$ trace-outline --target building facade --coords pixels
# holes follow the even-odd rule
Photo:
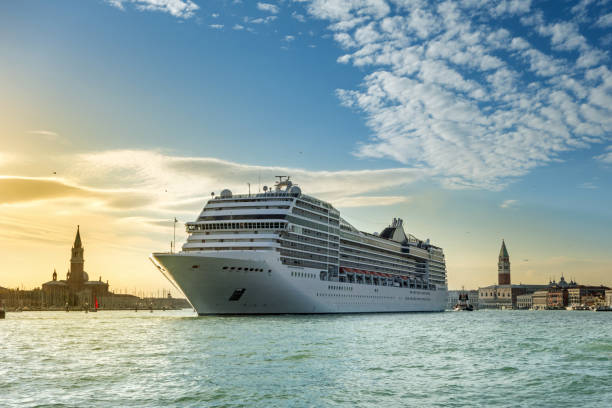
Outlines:
[[[548,289],[542,289],[534,292],[532,296],[532,308],[536,310],[543,310],[547,309],[548,299]]]
[[[76,237],[71,251],[70,268],[67,273],[65,280],[57,280],[58,276],[55,269],[52,275],[52,280],[42,285],[43,299],[44,306],[49,307],[70,307],[87,305],[92,306],[96,300],[109,295],[109,287],[108,282],[102,282],[101,276],[98,281],[90,281],[87,273],[84,268],[84,249],[80,235],[80,228],[77,227]]]
[[[517,296],[516,307],[516,309],[531,309],[533,305],[533,293],[529,293],[531,294],[525,294]]]

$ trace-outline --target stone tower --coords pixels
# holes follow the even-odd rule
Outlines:
[[[498,285],[509,285],[511,284],[509,255],[507,250],[505,244],[504,240],[502,240],[502,244],[499,255],[498,262]]]
[[[84,251],[81,240],[80,235],[79,227],[78,225],[76,235],[74,243],[71,252],[71,257],[70,261],[71,265],[70,270],[70,275],[68,279],[69,285],[74,288],[80,288],[84,283],[84,257],[83,255]]]

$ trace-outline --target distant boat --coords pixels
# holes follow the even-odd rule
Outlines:
[[[96,296],[94,296],[94,308],[90,311],[93,312],[97,312],[99,307],[99,304]]]
[[[462,290],[462,291],[459,295],[458,301],[456,305],[454,306],[453,311],[473,311],[474,309],[473,305],[469,304],[468,294]]]

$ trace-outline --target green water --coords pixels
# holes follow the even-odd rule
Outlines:
[[[437,406],[466,407],[612,407],[612,313],[552,311],[487,311],[452,313],[245,317],[195,317],[191,311],[122,312],[89,313],[41,312],[8,313],[6,320],[0,320],[0,407],[52,406],[57,407],[204,407],[300,407],[304,406],[361,407],[432,407]]]

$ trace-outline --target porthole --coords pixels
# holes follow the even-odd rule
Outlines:
[[[228,268],[229,267],[225,266],[221,269],[225,270],[228,269]]]

